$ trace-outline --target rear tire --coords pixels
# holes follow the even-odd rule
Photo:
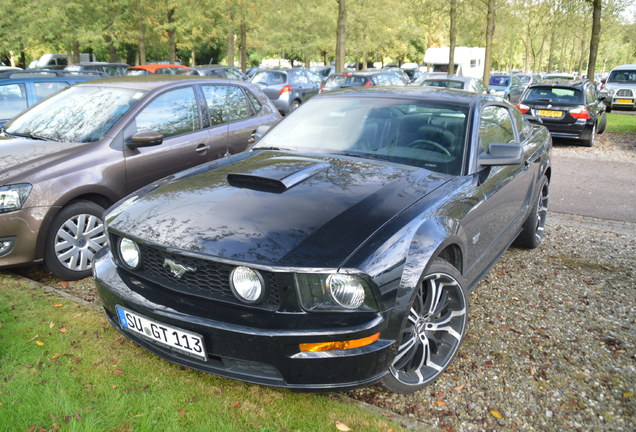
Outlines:
[[[88,277],[92,272],[93,258],[96,252],[106,245],[106,236],[104,230],[102,217],[105,209],[98,204],[88,201],[77,201],[63,208],[54,218],[47,235],[44,253],[45,266],[59,278],[66,280],[76,280]]]
[[[595,142],[596,132],[596,123],[594,123],[592,130],[588,139],[581,140],[581,144],[586,147],[591,147],[593,146]]]
[[[539,192],[533,208],[523,225],[522,231],[515,240],[514,245],[520,247],[530,249],[534,249],[540,245],[544,232],[547,217],[549,193],[549,183],[547,178],[544,174],[539,184]]]
[[[300,102],[298,100],[294,100],[290,105],[288,114],[289,113],[290,113],[297,109],[300,105]]]

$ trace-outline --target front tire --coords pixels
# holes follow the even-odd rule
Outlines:
[[[388,390],[398,393],[411,393],[423,388],[437,379],[446,369],[457,352],[466,330],[468,304],[463,278],[457,269],[443,259],[434,258],[418,285],[407,319],[403,326],[400,344],[387,374],[380,383]]]
[[[547,217],[549,194],[549,181],[544,174],[539,184],[539,194],[534,207],[522,227],[522,231],[515,240],[515,245],[524,248],[533,249],[539,246],[543,237]]]
[[[48,233],[44,253],[45,264],[50,271],[58,277],[65,280],[77,280],[90,276],[92,271],[93,258],[96,252],[106,245],[106,237],[103,226],[103,216],[104,208],[97,204],[89,201],[78,201],[63,208],[54,218]]]

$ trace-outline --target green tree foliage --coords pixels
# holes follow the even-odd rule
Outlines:
[[[0,54],[4,62],[28,62],[47,52],[74,55],[84,52],[94,53],[99,60],[134,63],[178,59],[187,64],[234,61],[249,66],[257,64],[264,58],[281,58],[300,64],[316,62],[328,63],[335,60],[338,10],[340,2],[346,6],[347,19],[344,31],[346,61],[366,65],[371,62],[399,64],[408,61],[422,63],[425,50],[429,47],[448,46],[450,42],[449,3],[432,0],[400,0],[392,2],[381,0],[170,0],[159,2],[148,0],[0,0],[4,12],[0,17]],[[492,69],[554,70],[587,71],[591,45],[593,0],[491,0],[495,13],[494,31],[491,38]],[[602,73],[617,64],[636,63],[636,24],[622,14],[636,0],[600,0],[602,15],[595,70]],[[488,2],[484,0],[457,0],[456,46],[486,46]]]

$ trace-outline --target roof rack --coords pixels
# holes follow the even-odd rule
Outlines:
[[[77,72],[49,69],[32,69],[34,70],[12,71],[6,71],[0,72],[0,78],[8,78],[13,79],[17,78],[58,77],[85,76],[107,76],[106,73],[98,71],[85,71]]]

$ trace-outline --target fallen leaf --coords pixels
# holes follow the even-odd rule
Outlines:
[[[120,386],[118,385],[114,385],[113,384],[112,389],[114,389],[118,387]]]
[[[180,415],[184,415],[186,413],[186,409],[185,408],[181,408],[183,409],[178,410],[178,414]]]
[[[465,385],[463,384],[458,386],[454,388],[453,387],[453,391],[460,391],[464,389],[465,387]]]
[[[239,401],[235,401],[233,405],[233,408],[237,408],[238,407],[240,403]]]
[[[37,340],[35,341],[36,345],[41,346],[45,345],[45,343],[39,340]]]
[[[345,424],[339,421],[335,421],[335,423],[336,429],[342,432],[346,432],[351,431],[353,430],[350,428]]]
[[[59,303],[52,305],[57,308],[62,307],[63,305],[63,303]]]
[[[447,404],[443,401],[437,401],[436,403],[438,404],[436,405],[443,406]]]
[[[632,392],[624,392],[623,397],[625,398],[629,398],[634,397],[634,393]]]
[[[50,328],[52,329],[55,325],[54,322],[50,322],[49,327]]]
[[[117,370],[113,370],[113,373],[116,375],[120,375],[124,373],[124,371],[123,370],[115,369]]]
[[[69,331],[64,327],[62,327],[58,330],[62,333],[66,333]]]
[[[136,418],[145,416],[145,414],[141,413],[134,416]]]
[[[498,419],[502,419],[504,416],[499,411],[495,410],[489,410],[489,411],[494,417]]]
[[[63,355],[64,354],[59,353],[55,353],[51,358],[51,359],[55,359]]]

